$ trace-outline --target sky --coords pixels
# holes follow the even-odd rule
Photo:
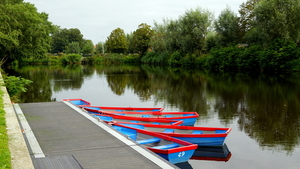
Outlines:
[[[24,0],[24,2],[28,2],[35,5],[39,12],[44,12],[49,14],[49,21],[58,26],[69,29],[72,28],[78,28],[83,35],[84,39],[92,40],[95,45],[99,42],[104,42],[113,30],[119,28],[123,29],[125,33],[130,33],[136,30],[141,23],[145,23],[153,27],[154,22],[162,23],[163,19],[172,19],[176,20],[188,10],[197,8],[198,7],[209,10],[214,14],[216,19],[219,15],[228,5],[237,15],[240,5],[247,0],[168,0],[104,0],[50,0]]]

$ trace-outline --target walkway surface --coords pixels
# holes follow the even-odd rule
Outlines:
[[[35,103],[15,104],[14,108],[17,114],[24,136],[35,169],[43,168],[47,169],[72,168],[97,169],[106,169],[123,168],[138,169],[173,168],[177,168],[176,166],[159,157],[147,149],[140,146],[102,122],[98,121],[94,118],[75,106],[67,102],[49,102],[45,103]]]

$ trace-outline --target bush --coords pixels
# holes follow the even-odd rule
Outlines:
[[[197,57],[195,60],[195,67],[198,69],[202,70],[207,68],[207,59],[209,55],[202,55],[204,56]]]
[[[123,62],[123,57],[125,56],[118,54],[110,54],[110,55],[103,57],[103,63],[108,64],[119,64]]]
[[[180,66],[181,65],[180,61],[183,57],[183,55],[179,52],[178,51],[174,52],[171,56],[171,57],[169,61],[169,65],[174,66]]]
[[[228,47],[217,49],[213,49],[211,50],[211,54],[208,58],[207,62],[208,66],[211,70],[238,70],[237,61],[239,57],[239,56],[243,49],[233,46],[232,47]]]
[[[129,55],[128,55],[124,57],[124,61],[122,62],[127,63],[132,63],[136,64],[141,62],[140,56],[137,54],[131,54]]]
[[[17,101],[17,99],[20,93],[24,92],[28,91],[27,90],[26,86],[32,83],[32,82],[33,81],[22,78],[13,76],[4,76],[4,80],[7,90],[9,94],[12,99],[12,100]]]
[[[195,59],[196,59],[195,55],[191,54],[187,54],[184,58],[182,58],[180,62],[182,66],[186,68],[190,68],[195,66]]]
[[[82,56],[78,54],[67,54],[69,55],[64,55],[61,59],[61,61],[63,64],[67,64],[72,63],[70,64],[77,63],[81,62],[81,60]]]
[[[300,52],[299,48],[295,42],[291,41],[285,41],[280,39],[276,39],[267,49],[262,52],[261,51],[260,59],[260,63],[261,69],[268,72],[279,71],[283,71],[292,70],[295,62],[299,57]]]
[[[167,64],[170,57],[169,53],[167,52],[161,52],[163,53],[159,53],[155,58],[155,60],[154,58],[155,63],[160,64]]]
[[[254,45],[246,48],[242,51],[237,59],[237,66],[239,70],[252,70],[259,71],[260,69],[260,57],[262,53],[261,52],[263,51],[263,47],[260,45]]]

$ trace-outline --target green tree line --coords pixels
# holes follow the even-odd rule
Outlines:
[[[51,53],[55,56],[60,56],[64,54],[76,54],[88,56],[108,54],[122,54],[121,58],[126,59],[128,54],[138,54],[139,58],[134,60],[142,63],[189,67],[201,69],[233,71],[255,70],[262,71],[273,71],[300,70],[299,52],[300,22],[300,1],[296,0],[248,0],[240,5],[238,14],[231,10],[228,5],[215,19],[211,11],[198,7],[188,10],[176,19],[164,19],[162,23],[154,22],[153,26],[143,23],[139,25],[135,31],[127,34],[120,27],[113,30],[106,40],[95,45],[91,40],[85,39],[78,28],[64,29],[49,22],[47,13],[39,13],[33,5],[22,0],[6,0],[0,2],[0,22],[0,50],[1,62],[28,59],[26,58],[41,59],[47,57],[46,53]],[[76,55],[77,60],[71,62],[77,62],[82,59]],[[75,59],[65,58],[64,61]]]

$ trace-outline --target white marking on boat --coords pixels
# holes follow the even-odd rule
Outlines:
[[[35,158],[44,158],[45,156],[31,128],[27,121],[25,116],[24,116],[23,112],[18,104],[14,104],[14,106],[16,113],[23,128],[23,133],[26,135],[29,145],[30,146],[32,151]]]
[[[117,131],[103,123],[98,121],[97,119],[84,112],[78,107],[67,101],[63,101],[63,102],[88,119],[97,125],[111,134],[124,143],[132,148],[139,153],[144,156],[157,165],[165,169],[173,168],[175,167],[173,167],[167,163],[162,159],[149,152],[149,151],[141,147],[130,139],[117,132]]]

